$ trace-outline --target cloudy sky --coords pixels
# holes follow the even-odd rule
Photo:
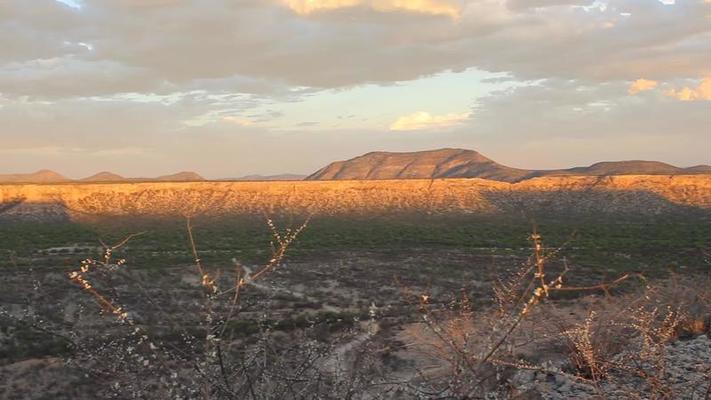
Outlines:
[[[230,0],[0,0],[0,172],[27,172],[46,167],[77,178],[105,169],[129,176],[155,175],[191,169],[211,178],[240,176],[245,174],[310,173],[329,162],[376,150],[406,151],[446,147],[469,147],[510,166],[529,168],[556,168],[617,159],[654,159],[685,166],[711,162],[711,0]]]

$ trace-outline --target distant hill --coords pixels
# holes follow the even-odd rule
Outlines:
[[[219,181],[289,181],[312,180],[377,180],[400,179],[467,178],[478,178],[513,183],[537,177],[552,176],[600,176],[623,175],[678,175],[711,174],[711,165],[699,165],[687,168],[682,168],[661,162],[640,160],[599,162],[585,167],[551,170],[534,170],[514,168],[500,164],[473,150],[445,148],[436,150],[413,152],[372,152],[347,160],[334,162],[308,176],[296,174],[261,175],[249,175],[237,178],[221,179]],[[76,182],[91,183],[104,182],[108,183],[135,182],[189,182],[206,181],[201,175],[191,171],[185,171],[153,178],[127,178],[109,171],[103,171],[82,179],[74,180],[53,171],[44,169],[33,173],[15,174],[0,174],[0,183],[20,183],[43,184]]]
[[[185,171],[174,174],[161,176],[154,179],[157,181],[168,181],[179,182],[200,181],[204,181],[205,179],[197,173],[190,171]]]
[[[41,170],[34,173],[22,174],[0,174],[0,183],[41,183],[45,184],[54,183],[66,183],[73,182],[86,183],[109,182],[115,183],[128,182],[146,182],[159,181],[174,182],[205,181],[203,177],[194,172],[185,171],[170,175],[166,175],[155,178],[127,178],[111,172],[105,171],[77,180],[70,179],[50,170]]]
[[[694,173],[711,174],[711,165],[698,165],[696,166],[691,167],[684,169],[688,172]]]
[[[507,182],[512,182],[523,179],[530,171],[503,166],[487,158],[476,151],[459,149],[441,149],[437,150],[405,153],[373,152],[345,161],[334,162],[306,178],[308,180],[346,180],[369,179],[402,179],[476,177]]]
[[[534,171],[531,176],[570,175],[606,176],[609,175],[672,175],[688,173],[685,169],[673,166],[665,163],[653,161],[633,160],[629,161],[599,162],[587,167],[578,167],[560,170],[552,170]]]
[[[103,171],[88,177],[81,179],[82,182],[118,182],[127,181],[127,179],[121,176],[107,171]]]
[[[428,151],[398,153],[386,152],[372,152],[349,160],[333,162],[305,179],[310,180],[422,179],[445,178],[479,178],[505,182],[516,182],[536,177],[563,175],[597,176],[618,175],[671,175],[711,173],[711,166],[702,165],[689,168],[680,168],[662,162],[635,160],[631,161],[601,162],[589,166],[555,170],[530,170],[514,168],[502,165],[472,150],[458,149],[441,149]]]
[[[33,173],[21,174],[0,174],[0,183],[56,183],[69,182],[72,180],[65,177],[60,174],[53,171],[44,169]]]
[[[295,181],[302,180],[307,177],[307,175],[293,174],[280,174],[276,175],[249,175],[238,178],[232,179],[228,180],[243,181]]]

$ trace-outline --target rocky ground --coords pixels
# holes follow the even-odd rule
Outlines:
[[[599,382],[598,388],[592,383],[583,381],[561,371],[561,365],[550,364],[543,366],[550,371],[521,370],[513,376],[511,383],[529,399],[548,399],[553,400],[576,399],[588,399],[598,397],[601,392],[605,398],[610,399],[627,400],[637,393],[649,393],[649,381],[641,377],[633,377],[628,373],[612,370],[610,375]],[[665,371],[658,377],[660,385],[664,385],[673,399],[708,399],[711,382],[711,340],[708,335],[700,335],[694,338],[675,341],[665,347]],[[640,394],[641,399],[646,396]],[[625,357],[624,353],[619,357]]]

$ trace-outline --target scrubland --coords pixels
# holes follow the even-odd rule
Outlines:
[[[0,261],[4,277],[0,300],[0,398],[288,399],[346,399],[604,398],[707,399],[711,390],[711,342],[708,338],[711,313],[711,176],[626,176],[605,178],[547,177],[514,184],[476,180],[230,183],[226,182],[0,186],[4,207],[0,219]]]

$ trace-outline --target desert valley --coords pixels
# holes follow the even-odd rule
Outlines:
[[[711,400],[711,0],[0,0],[0,400]]]
[[[709,341],[699,334],[709,330],[708,270],[711,259],[711,179],[702,166],[691,170],[650,162],[605,163],[559,171],[526,171],[505,167],[473,151],[438,150],[418,153],[375,153],[330,165],[301,180],[206,181],[189,172],[166,179],[127,180],[104,172],[97,181],[71,181],[48,172],[8,180],[0,186],[2,255],[6,275],[3,293],[3,389],[6,398],[24,398],[29,380],[51,396],[81,398],[108,395],[114,378],[121,389],[145,394],[154,385],[169,385],[169,393],[191,393],[190,364],[211,362],[204,346],[237,346],[233,361],[257,363],[231,372],[236,378],[255,374],[265,398],[279,398],[296,384],[278,380],[281,369],[310,358],[312,366],[295,372],[305,380],[329,379],[322,389],[372,398],[409,398],[442,387],[508,397],[513,391],[525,396],[595,396],[598,391],[620,399],[646,380],[625,369],[608,372],[608,381],[589,376],[577,340],[591,340],[591,346],[612,346],[599,341],[618,325],[615,341],[637,347],[636,318],[674,318],[673,325],[653,329],[672,329],[657,341],[656,354],[638,362],[665,362],[666,390],[700,397],[708,371]],[[469,377],[455,387],[446,380],[466,361],[452,352],[461,351],[494,351],[477,371],[499,371],[506,384],[492,378],[473,388]],[[599,368],[611,357],[642,357],[621,348],[610,355],[593,353]],[[156,378],[139,383],[124,379],[148,369]],[[230,390],[246,390],[253,384],[234,378]],[[678,364],[690,357],[701,362],[697,371]],[[598,328],[573,335],[567,330],[593,323]],[[512,329],[501,336],[511,349],[496,347],[500,329]],[[570,341],[568,351],[554,345],[561,338]],[[276,357],[272,364],[260,364],[257,357]],[[212,341],[200,345],[201,328]],[[229,291],[244,291],[237,304]],[[474,335],[494,335],[473,342]],[[670,337],[682,344],[668,347]],[[538,278],[551,281],[537,287]],[[650,363],[644,371],[662,367]],[[537,278],[528,282],[532,267]],[[84,367],[99,375],[85,375]],[[466,377],[473,371],[456,371]]]

